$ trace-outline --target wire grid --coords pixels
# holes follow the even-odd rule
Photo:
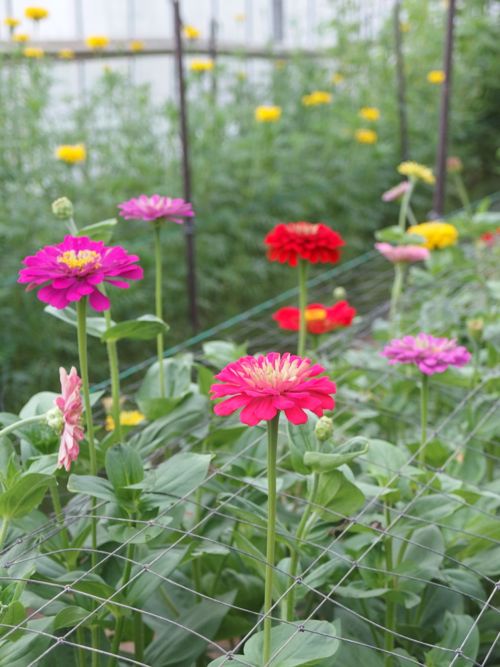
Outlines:
[[[255,448],[266,436],[264,429],[254,428],[255,436],[238,452],[224,449],[218,450],[220,462],[203,482],[181,497],[172,497],[172,504],[153,520],[136,520],[137,530],[112,551],[97,550],[98,562],[95,568],[90,567],[70,583],[47,582],[33,577],[0,577],[0,581],[53,588],[55,594],[31,611],[27,620],[43,617],[44,611],[64,596],[75,594],[89,598],[94,604],[88,615],[63,634],[55,634],[23,625],[0,624],[6,631],[3,639],[19,631],[45,637],[50,643],[30,665],[36,665],[51,656],[58,647],[64,645],[110,658],[114,655],[104,648],[94,649],[78,639],[78,629],[111,602],[117,607],[141,613],[145,621],[162,623],[167,627],[177,627],[205,642],[213,656],[224,656],[223,663],[250,665],[237,653],[249,636],[262,627],[263,614],[194,590],[183,582],[155,571],[154,566],[176,547],[188,541],[222,547],[230,553],[265,564],[265,560],[223,539],[223,534],[216,538],[198,533],[213,518],[259,530],[262,526],[231,513],[231,507],[255,489],[257,481],[265,477],[265,467],[251,482],[234,473],[233,464],[243,461],[260,463]],[[407,468],[418,458],[419,448],[410,455],[403,466],[394,469],[379,465],[389,476],[389,482],[354,516],[345,516],[331,511],[331,521],[340,522],[339,532],[324,545],[309,538],[304,542],[316,555],[295,579],[278,566],[273,569],[289,582],[286,591],[275,601],[269,615],[276,621],[293,626],[294,632],[272,657],[270,664],[277,664],[276,659],[298,633],[323,634],[303,626],[306,621],[319,616],[327,604],[365,622],[370,628],[387,631],[384,626],[334,597],[340,586],[345,585],[358,571],[377,572],[403,580],[419,581],[436,588],[454,590],[445,583],[373,567],[365,559],[388,535],[401,544],[415,544],[421,549],[434,550],[396,532],[395,527],[403,517],[426,525],[426,521],[412,514],[412,507],[428,490],[479,515],[492,516],[464,499],[434,488],[432,483],[443,473],[454,479],[448,469],[457,456],[454,450],[438,470],[429,467],[429,477],[422,481],[408,475]],[[254,618],[253,627],[230,649],[173,618],[114,599],[135,581],[146,573],[157,577],[158,583],[225,607],[239,610]],[[483,600],[469,593],[459,592],[480,608],[467,637],[455,649],[439,647],[395,631],[394,636],[418,649],[438,648],[453,666],[458,660],[487,667],[500,635],[496,635],[481,663],[463,653],[468,638],[488,609],[499,615],[494,599],[500,584],[487,575],[453,558],[450,554],[436,552],[454,566],[458,566],[471,572],[491,591]],[[77,585],[114,558],[139,568],[126,585],[121,585],[109,596],[103,597],[79,590]],[[6,569],[25,562],[36,562],[45,544],[62,530],[62,526],[49,521],[35,533],[15,540],[15,554],[10,553],[12,545],[5,547],[1,555],[0,565]],[[464,407],[485,388],[495,372],[491,372],[473,390],[461,392],[437,382],[440,391],[452,395],[456,401],[455,408],[447,415],[433,423],[427,441],[443,434],[447,428],[456,424]],[[147,563],[132,559],[125,553],[129,544],[149,528],[159,526],[173,541],[163,548]],[[411,500],[402,507],[392,508],[389,522],[384,525],[373,521],[373,512],[380,514],[384,506],[383,495],[398,478],[411,478],[417,489]],[[382,302],[367,312],[355,330],[330,338],[318,352],[342,355],[349,347],[353,333],[359,345],[375,317],[384,312],[386,304]],[[314,602],[305,619],[292,623],[279,618],[279,606],[290,589],[302,587]],[[345,564],[346,571],[327,592],[307,583],[307,576],[322,559],[333,556]],[[342,552],[341,540],[355,526],[373,531],[373,540],[355,561]],[[399,372],[390,367],[384,371],[358,366],[344,371],[334,378],[342,387],[359,369],[373,377],[365,393],[372,393]],[[283,338],[269,323],[256,320],[246,322],[245,333],[257,334],[252,342],[256,348],[275,340],[285,345]],[[388,271],[383,272],[384,279],[355,286],[348,295],[358,307],[357,297],[364,295],[366,305],[373,305],[380,293],[387,289]],[[202,517],[188,530],[165,525],[161,520],[179,506],[190,507]],[[481,427],[498,408],[500,400],[496,400],[463,438],[459,446],[471,448],[478,442],[490,446],[498,444],[478,435]],[[406,664],[422,664],[417,660],[373,644],[346,637],[338,637],[341,642],[373,651],[383,656],[389,654]],[[212,504],[205,504],[198,491],[220,481],[231,490]],[[279,502],[285,506],[295,506],[299,512],[309,502],[289,491],[279,491]],[[64,512],[64,526],[93,516],[89,506],[76,512],[71,505]],[[465,537],[480,537],[496,547],[500,541],[443,523],[442,527]],[[439,280],[443,292],[456,292],[456,276],[450,271]],[[355,410],[356,406],[350,398],[340,395],[335,416]],[[416,427],[406,415],[387,409],[386,414],[397,423]],[[100,521],[128,522],[128,519],[103,514],[106,503],[100,503],[97,515]],[[329,280],[321,280],[313,289],[318,298],[332,289]],[[121,664],[149,665],[122,652],[118,657]],[[288,471],[283,465],[288,455],[285,447],[278,458],[279,473]],[[67,549],[46,549],[42,555],[56,557],[65,553]],[[376,257],[365,258],[365,265],[379,266]],[[297,539],[285,530],[278,532],[288,541]],[[92,549],[68,549],[90,555]],[[490,451],[488,455],[496,464],[500,458]],[[408,331],[415,330],[414,321]]]

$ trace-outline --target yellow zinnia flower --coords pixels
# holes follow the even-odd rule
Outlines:
[[[378,108],[374,107],[363,107],[360,109],[359,116],[368,121],[375,121],[379,120],[380,116],[380,112]]]
[[[285,68],[287,64],[287,61],[284,59],[277,59],[274,64],[274,65],[277,70],[281,70]]]
[[[108,37],[104,35],[91,35],[86,38],[85,43],[90,49],[97,50],[103,49],[109,45],[110,41]]]
[[[200,30],[197,28],[191,25],[187,25],[183,27],[183,33],[186,39],[191,40],[195,40],[200,38],[201,34]]]
[[[56,152],[56,158],[61,161],[65,162],[69,164],[73,164],[83,162],[86,160],[86,149],[84,144],[76,144],[74,145],[61,145],[57,147]]]
[[[338,73],[334,73],[331,78],[331,82],[336,85],[341,84],[345,79],[345,78],[342,74]]]
[[[409,22],[405,21],[401,21],[400,24],[400,29],[402,33],[406,33],[410,31],[411,27]]]
[[[243,13],[238,13],[240,14],[236,14],[234,18],[236,22],[242,23],[246,21],[246,15]]]
[[[320,91],[318,90],[311,93],[302,97],[302,102],[304,106],[315,106],[320,105],[327,104],[331,103],[332,99],[331,93],[324,91]]]
[[[209,71],[213,70],[214,66],[213,60],[209,59],[196,59],[191,62],[189,66],[191,71],[200,73]]]
[[[43,49],[36,47],[26,47],[23,51],[23,55],[27,58],[40,59],[44,57],[44,53]]]
[[[410,178],[421,180],[431,185],[435,183],[435,178],[431,169],[423,165],[413,161],[405,161],[398,166],[397,171],[401,174]]]
[[[258,106],[255,110],[255,119],[257,122],[264,123],[276,122],[280,120],[282,113],[281,107],[277,106],[268,106],[264,105],[262,106]]]
[[[145,420],[145,416],[141,412],[137,410],[131,411],[124,411],[120,412],[120,426],[135,426],[141,423]],[[107,415],[105,422],[105,431],[111,431],[115,430],[115,420],[111,415]]]
[[[12,40],[15,42],[23,43],[28,42],[30,38],[28,34],[24,33],[17,33],[12,36]]]
[[[408,230],[408,234],[417,234],[425,239],[424,247],[431,250],[444,248],[456,243],[458,236],[458,231],[454,225],[440,221],[431,221],[411,226]]]
[[[445,72],[441,70],[432,70],[428,72],[427,77],[427,81],[432,84],[439,84],[437,85],[444,83],[444,82],[446,78]]]
[[[19,26],[21,22],[17,19],[12,17],[8,17],[3,20],[4,25],[10,28],[15,28]]]
[[[74,59],[75,55],[74,51],[70,49],[61,49],[58,53],[58,57],[61,59],[65,60],[69,60]]]
[[[378,139],[378,135],[374,130],[368,129],[360,129],[355,132],[355,137],[358,143],[367,144],[375,144]]]
[[[49,13],[47,9],[37,6],[33,6],[25,8],[24,13],[26,18],[36,21],[42,20],[48,17]]]
[[[140,40],[132,40],[129,45],[130,50],[133,52],[140,52],[144,50],[144,42]]]

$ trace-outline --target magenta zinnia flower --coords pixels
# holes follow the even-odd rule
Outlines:
[[[407,192],[410,187],[410,181],[405,180],[383,193],[381,198],[385,202],[389,202],[394,201],[400,198]]]
[[[461,367],[470,361],[471,355],[465,347],[457,345],[455,339],[437,338],[425,333],[420,333],[416,336],[406,336],[400,339],[394,339],[384,348],[382,355],[386,357],[391,365],[399,363],[417,365],[420,371],[426,375],[445,372],[450,366]]]
[[[63,467],[69,472],[72,461],[77,459],[79,452],[79,444],[84,437],[84,435],[81,425],[83,409],[81,394],[81,386],[82,382],[76,370],[73,366],[69,374],[61,366],[60,371],[61,393],[55,400],[56,407],[61,411],[63,423],[60,444],[58,460],[58,467]]]
[[[328,377],[316,377],[324,372],[324,368],[318,364],[311,365],[311,360],[287,353],[281,354],[273,352],[266,355],[257,357],[247,356],[227,365],[216,377],[221,383],[211,385],[211,399],[230,397],[214,406],[215,414],[226,417],[242,407],[240,422],[253,426],[263,420],[268,421],[274,418],[278,411],[284,411],[287,419],[294,424],[306,423],[308,417],[304,410],[309,410],[321,417],[324,410],[331,410],[334,406],[334,400],[331,395],[336,392],[336,386]]]
[[[394,246],[388,243],[382,242],[384,243],[376,243],[375,248],[388,260],[393,263],[408,263],[426,260],[430,257],[430,253],[428,249],[422,246],[410,245]]]
[[[144,194],[119,204],[120,213],[123,218],[128,219],[138,219],[146,221],[167,220],[179,224],[184,223],[184,218],[193,217],[194,213],[191,204],[180,198],[175,198],[167,197],[155,194],[150,197]]]
[[[44,247],[35,254],[24,259],[25,268],[20,271],[18,282],[28,284],[27,291],[42,286],[38,293],[38,298],[56,308],[61,309],[88,296],[90,305],[99,312],[108,309],[110,305],[109,299],[96,287],[103,282],[122,288],[129,288],[128,280],[137,280],[143,278],[143,269],[135,263],[140,259],[135,255],[129,255],[121,246],[107,247],[100,241],[94,241],[87,237],[66,236],[63,242],[57,245]]]

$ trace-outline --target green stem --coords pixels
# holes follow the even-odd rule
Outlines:
[[[394,600],[386,599],[386,608],[384,646],[385,651],[394,652],[395,644],[395,637],[394,633],[396,618],[396,606]],[[392,537],[386,532],[384,543],[386,570],[388,573],[392,573],[394,569],[393,562],[393,544]],[[390,508],[386,503],[385,508],[385,518],[386,530],[388,530],[391,523]],[[395,588],[396,580],[392,575],[387,575],[387,586],[391,591]],[[392,655],[386,653],[384,659],[384,667],[390,667],[393,663]]]
[[[135,659],[139,662],[144,662],[144,629],[142,621],[142,614],[138,611],[133,611],[133,630],[135,651],[134,654]]]
[[[87,340],[86,323],[87,299],[86,297],[77,302],[77,331],[78,347],[80,366],[80,373],[82,381],[82,389],[85,411],[87,438],[89,449],[90,469],[91,475],[95,476],[97,473],[97,461],[94,437],[88,370]],[[96,506],[95,499],[91,499],[91,538],[92,542],[91,563],[94,572],[97,565],[97,533]],[[99,649],[99,641],[98,628],[92,624],[91,630],[92,648]],[[91,661],[92,667],[96,667],[99,663],[99,655],[96,651],[92,651]]]
[[[2,526],[0,530],[0,550],[3,546],[3,544],[8,530],[9,522],[5,517],[2,522]]]
[[[299,259],[298,262],[299,288],[299,302],[300,320],[299,327],[298,350],[298,356],[304,356],[305,352],[307,331],[306,313],[307,301],[307,271],[308,265],[305,260]]]
[[[161,222],[154,223],[155,241],[155,313],[158,318],[163,320],[162,285],[162,260],[161,237]],[[163,361],[164,349],[164,341],[163,332],[157,335],[157,350],[159,370],[160,397],[165,399],[165,382]]]
[[[266,666],[270,659],[271,655],[271,638],[272,620],[270,615],[272,606],[273,588],[273,581],[275,557],[275,536],[276,514],[276,476],[279,411],[276,416],[268,422],[267,474],[268,486],[268,512],[267,535],[266,562],[265,587],[264,614],[263,666]]]
[[[421,392],[421,445],[419,455],[419,463],[423,468],[425,465],[425,452],[427,441],[427,430],[428,408],[428,397],[429,387],[428,376],[422,373]]]
[[[418,223],[417,219],[410,205],[408,207],[407,214],[410,225],[417,225]]]
[[[46,413],[41,415],[37,415],[17,421],[10,425],[3,428],[0,432],[0,438],[4,437],[22,427],[31,424],[40,422],[46,420]]]
[[[129,543],[127,547],[125,564],[122,578],[119,585],[120,589],[128,583],[130,579],[132,567],[132,563],[135,553],[135,544]],[[119,655],[118,654],[122,636],[124,624],[124,616],[120,615],[116,620],[115,629],[110,652],[115,656]],[[108,665],[111,667],[116,664],[116,657],[112,657],[111,657]],[[135,624],[135,618],[134,620],[134,626]]]
[[[107,352],[110,371],[112,406],[111,412],[114,422],[115,432],[120,443],[122,439],[122,430],[120,420],[120,389],[119,368],[117,346],[116,341],[107,341]],[[104,312],[107,330],[112,326],[111,313],[109,309]]]
[[[78,656],[78,667],[86,667],[85,649],[82,647],[85,647],[85,635],[84,631],[82,627],[78,627],[76,632],[77,640],[78,644],[80,645],[77,652]]]
[[[302,548],[302,544],[310,528],[308,524],[314,505],[319,483],[319,474],[313,473],[313,482],[310,493],[308,497],[307,504],[303,513],[296,532],[296,549],[292,552],[290,567],[290,574],[292,581],[292,585],[288,593],[286,600],[286,621],[293,621],[295,609],[295,590],[294,579],[296,579],[299,562],[299,555]]]
[[[69,535],[66,527],[65,526],[61,503],[58,489],[57,480],[53,478],[50,488],[51,499],[56,519],[61,528],[60,534],[64,549],[69,549]],[[69,567],[70,554],[66,552],[66,558]]]
[[[411,176],[409,180],[410,185],[408,189],[404,194],[402,199],[401,204],[399,215],[399,226],[403,233],[406,229],[406,222],[408,214],[408,210],[415,183],[414,179]]]
[[[472,214],[472,209],[469,197],[462,178],[459,173],[454,173],[454,179],[456,188],[458,196],[462,204],[465,211],[470,215]]]
[[[398,313],[398,307],[403,288],[404,278],[404,270],[403,265],[400,261],[394,264],[395,271],[395,275],[391,292],[390,315],[389,314],[390,326],[394,331],[396,328],[396,320]]]

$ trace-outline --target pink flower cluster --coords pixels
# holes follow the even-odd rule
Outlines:
[[[226,398],[215,406],[214,410],[217,415],[226,416],[241,408],[240,421],[245,424],[256,425],[262,420],[268,421],[274,418],[279,411],[284,411],[287,419],[294,424],[301,424],[307,422],[306,408],[321,417],[324,410],[334,409],[334,400],[331,395],[336,392],[336,385],[327,377],[317,377],[326,370],[318,364],[311,365],[311,360],[287,353],[281,354],[273,352],[266,355],[257,357],[247,356],[227,365],[216,377],[221,382],[211,385],[211,399]]]
[[[129,255],[121,246],[107,247],[100,241],[94,241],[87,237],[66,236],[63,242],[57,245],[44,247],[35,254],[24,259],[25,268],[20,271],[18,282],[28,284],[27,291],[41,286],[37,297],[42,301],[58,309],[62,309],[88,296],[90,305],[97,311],[103,311],[110,307],[109,299],[96,287],[103,282],[122,288],[129,288],[128,280],[137,280],[143,278],[143,269],[135,263],[140,259],[135,255]]]
[[[414,245],[408,245],[394,246],[388,243],[383,242],[375,244],[375,248],[388,260],[393,263],[410,263],[427,260],[430,256],[430,253],[428,249],[422,246]]]
[[[120,204],[119,207],[121,216],[126,219],[137,219],[146,221],[167,220],[179,224],[184,223],[184,218],[193,217],[194,213],[191,204],[180,198],[172,198],[155,194],[149,197],[144,194]]]
[[[82,382],[76,370],[73,366],[69,374],[61,366],[60,371],[61,393],[55,400],[55,404],[62,414],[63,422],[58,460],[58,466],[63,467],[69,472],[72,461],[77,459],[79,452],[79,444],[84,437],[84,434],[81,426],[83,407],[81,396],[81,388]]]
[[[382,355],[386,357],[391,365],[400,363],[405,364],[415,364],[423,374],[428,375],[445,372],[450,366],[459,367],[463,366],[470,361],[471,355],[465,347],[457,345],[456,339],[438,338],[422,332],[415,336],[406,336],[400,339],[393,339],[383,350]]]

